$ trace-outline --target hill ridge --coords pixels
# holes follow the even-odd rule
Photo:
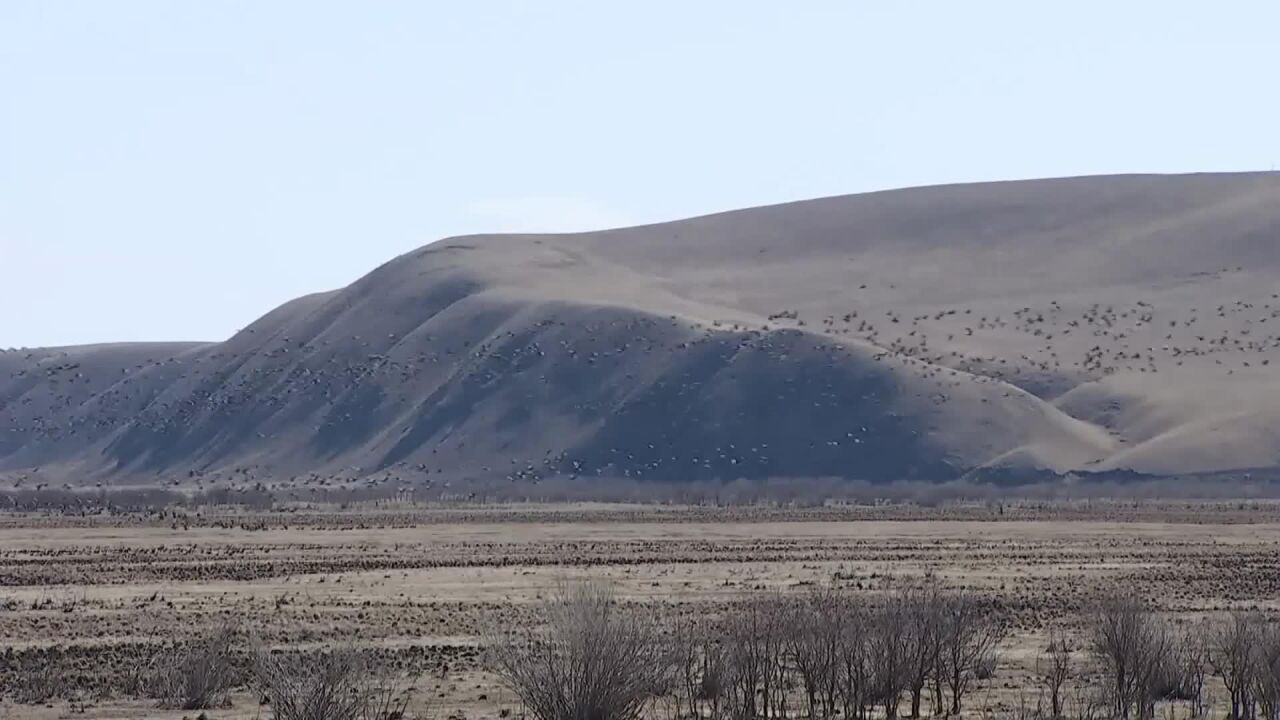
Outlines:
[[[1280,467],[1280,410],[1269,400],[1280,379],[1280,173],[1101,176],[927,187],[806,200],[627,228],[572,234],[474,235],[447,238],[394,258],[343,289],[304,296],[271,311],[221,343],[121,344],[0,352],[0,475],[16,478],[39,472],[51,482],[181,483],[195,477],[240,472],[262,478],[394,476],[396,483],[445,483],[477,478],[529,480],[553,476],[624,477],[668,481],[831,475],[883,482],[997,475],[1008,478],[1095,472],[1176,475]]]

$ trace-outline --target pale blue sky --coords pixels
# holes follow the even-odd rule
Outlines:
[[[747,0],[656,2],[425,2],[0,0],[0,347],[125,340],[220,339],[292,296],[342,286],[398,253],[450,234],[515,230],[572,230],[659,220],[802,198],[922,184],[1099,173],[1264,170],[1280,164],[1280,2],[752,2]]]

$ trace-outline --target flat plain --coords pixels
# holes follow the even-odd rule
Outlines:
[[[536,621],[538,604],[568,579],[606,579],[624,600],[670,617],[715,617],[758,591],[798,593],[829,584],[872,596],[929,574],[945,586],[989,597],[1008,628],[994,675],[982,682],[969,711],[977,716],[1000,713],[1036,698],[1031,672],[1050,628],[1080,634],[1094,599],[1116,589],[1135,590],[1182,625],[1227,610],[1277,609],[1280,604],[1280,503],[1084,503],[980,505],[930,509],[905,507],[779,508],[665,508],[634,506],[385,507],[354,510],[92,516],[6,515],[0,522],[0,717],[195,717],[200,713],[164,710],[129,692],[142,668],[163,649],[231,622],[274,649],[299,650],[350,644],[370,652],[415,684],[412,712],[438,718],[520,717],[520,705],[484,667],[482,645],[496,631]],[[231,707],[204,712],[209,719],[269,717],[247,687],[233,694]],[[1093,680],[1082,670],[1072,683],[1085,687]]]

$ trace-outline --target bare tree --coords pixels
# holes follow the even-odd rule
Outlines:
[[[804,690],[809,718],[829,718],[834,716],[837,710],[836,700],[842,635],[839,631],[843,611],[846,603],[838,591],[827,588],[812,591],[802,602],[794,606],[785,636],[787,654]]]
[[[1113,716],[1125,720],[1135,715],[1139,720],[1149,720],[1153,716],[1159,675],[1171,648],[1171,636],[1163,620],[1157,617],[1145,603],[1130,595],[1121,595],[1104,599],[1093,622],[1091,645],[1092,652],[1102,663],[1106,678],[1106,688],[1111,701]]]
[[[869,623],[867,643],[867,659],[871,672],[868,701],[883,705],[886,720],[893,720],[897,718],[902,695],[909,686],[912,668],[911,657],[915,639],[911,625],[914,619],[903,604],[891,600],[874,612]]]
[[[1073,648],[1069,639],[1056,629],[1050,631],[1048,645],[1036,660],[1035,670],[1043,689],[1047,692],[1051,717],[1056,720],[1063,717],[1065,697],[1063,691],[1072,671],[1072,656]]]
[[[724,641],[731,716],[741,718],[754,718],[771,714],[785,716],[787,703],[786,691],[788,686],[786,649],[787,617],[786,603],[781,596],[772,594],[748,599],[742,606],[735,608],[726,623]]]
[[[1163,682],[1171,665],[1171,658],[1177,646],[1177,641],[1163,618],[1150,614],[1134,654],[1136,715],[1141,720],[1151,720],[1154,716],[1154,705],[1157,700],[1167,697],[1167,688]]]
[[[1181,633],[1172,636],[1170,648],[1163,666],[1163,670],[1157,682],[1155,693],[1158,698],[1171,701],[1188,701],[1191,717],[1198,717],[1203,707],[1203,693],[1206,662],[1206,652],[1199,638],[1190,633]]]
[[[619,606],[611,589],[601,584],[585,583],[564,586],[546,606],[547,628],[518,631],[494,639],[492,657],[494,670],[539,720],[639,720],[651,702],[666,691],[669,679],[669,659],[652,622]]]
[[[919,718],[923,692],[931,676],[936,674],[939,656],[939,638],[945,600],[935,583],[931,581],[923,587],[907,589],[898,599],[908,617],[905,648],[906,666],[906,688],[910,694],[910,718]]]
[[[1280,720],[1280,629],[1273,625],[1259,625],[1255,647],[1254,674],[1255,692],[1259,709],[1264,720]]]
[[[875,630],[871,625],[874,617],[865,608],[847,598],[837,617],[837,626],[834,630],[838,640],[836,679],[837,684],[836,693],[840,701],[842,716],[848,720],[865,720],[869,706],[873,701],[871,694],[873,672],[871,662],[871,638]]]
[[[687,708],[692,717],[699,718],[708,712],[712,718],[719,718],[721,711],[721,699],[725,691],[725,661],[723,647],[710,624],[704,621],[694,621],[684,620],[677,623],[672,634],[672,646],[671,659],[674,665],[677,697],[676,714],[680,717],[682,707]]]
[[[1209,627],[1205,640],[1208,661],[1214,673],[1220,677],[1230,697],[1232,720],[1239,720],[1243,717],[1251,717],[1252,692],[1255,686],[1255,664],[1258,658],[1254,650],[1255,632],[1258,622],[1256,618],[1239,613],[1233,613],[1229,617],[1220,620]]]
[[[683,620],[663,639],[650,619],[620,607],[607,589],[598,585],[570,586],[546,606],[546,626],[516,631],[494,640],[493,666],[538,720],[641,720],[653,700],[665,699],[677,718],[717,720],[780,720],[804,716],[809,720],[866,720],[882,708],[884,720],[898,720],[909,697],[915,713],[926,690],[932,693],[934,717],[962,715],[977,683],[993,664],[1005,631],[979,597],[920,585],[870,601],[837,589],[818,588],[803,596],[774,593],[749,596],[727,608],[722,617]],[[1280,720],[1280,633],[1254,616],[1233,616],[1195,637],[1180,631],[1138,598],[1121,594],[1101,601],[1078,648],[1055,627],[1034,666],[1043,701],[1021,711],[1046,720],[1154,720],[1157,702],[1188,701],[1193,718],[1204,712],[1204,675],[1210,664],[1231,691],[1234,720]],[[1077,686],[1075,698],[1067,698],[1072,679],[1095,675],[1079,654],[1086,647],[1097,663],[1102,688]]]
[[[963,697],[981,668],[993,662],[998,645],[1003,637],[1003,628],[990,613],[986,611],[976,599],[966,594],[959,593],[942,597],[937,601],[936,617],[937,621],[936,631],[938,660],[937,668],[950,693],[950,715],[958,715],[961,711]]]

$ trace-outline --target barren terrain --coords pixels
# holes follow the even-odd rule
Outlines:
[[[348,643],[378,655],[417,685],[413,709],[440,718],[497,718],[520,707],[483,667],[480,645],[497,630],[536,621],[537,602],[570,577],[608,578],[626,600],[671,617],[717,616],[761,588],[797,594],[829,583],[871,595],[891,589],[906,576],[936,575],[946,587],[979,590],[1009,627],[994,677],[982,682],[970,713],[1005,712],[1037,692],[1028,675],[1051,627],[1079,633],[1093,598],[1116,588],[1136,589],[1182,624],[1228,609],[1276,608],[1280,601],[1280,506],[1267,503],[1174,504],[1094,503],[1065,506],[979,506],[934,510],[904,508],[696,509],[592,506],[446,509],[401,508],[252,515],[208,512],[184,518],[148,516],[85,517],[7,516],[0,518],[0,694],[0,717],[194,717],[196,713],[158,710],[153,701],[130,696],[131,681],[165,643],[181,642],[231,620],[278,649],[302,651]],[[262,712],[254,696],[241,689],[230,708],[206,711],[209,718],[255,718]],[[1071,682],[1088,686],[1093,680],[1084,672]]]
[[[532,481],[550,477],[667,481],[834,477],[881,482],[979,477],[1027,481],[1073,473],[1172,477],[1228,472],[1273,477],[1280,465],[1275,396],[1280,387],[1280,173],[1106,176],[917,188],[820,199],[638,227],[568,235],[488,235],[441,240],[388,262],[345,289],[300,298],[269,313],[224,342],[20,349],[0,353],[0,479],[11,485],[268,483],[288,489],[316,481],[438,487],[474,479]]]

